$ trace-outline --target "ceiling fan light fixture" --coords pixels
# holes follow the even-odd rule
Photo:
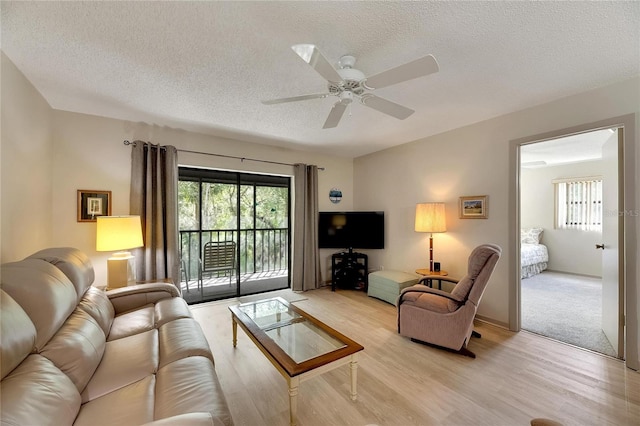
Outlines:
[[[345,104],[349,104],[353,102],[353,93],[349,91],[345,91],[341,93],[340,92],[339,98],[340,96],[341,103]]]
[[[345,81],[351,81],[360,82],[366,79],[364,73],[359,70],[351,68],[344,68],[336,70],[341,77]]]
[[[403,120],[412,115],[415,111],[404,106],[367,92],[438,72],[439,68],[436,59],[431,55],[426,56],[368,77],[360,70],[353,68],[356,62],[356,57],[349,55],[344,55],[339,60],[337,69],[331,64],[314,44],[297,44],[292,46],[293,51],[327,81],[328,93],[306,95],[261,101],[267,105],[321,98],[334,95],[340,99],[334,104],[324,125],[324,129],[337,127],[344,113],[355,97],[364,105],[387,115]]]
[[[353,68],[354,64],[355,66],[356,58],[353,56],[349,55],[345,55],[340,58],[338,62],[338,66],[342,69],[348,69]]]

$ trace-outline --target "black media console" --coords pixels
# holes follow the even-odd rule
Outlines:
[[[332,291],[335,291],[336,287],[350,289],[362,290],[367,291],[368,287],[368,257],[366,254],[355,252],[351,250],[332,254],[332,283],[331,285]]]

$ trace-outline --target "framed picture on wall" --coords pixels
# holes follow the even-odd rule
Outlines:
[[[486,219],[488,216],[488,207],[487,200],[488,196],[483,195],[481,196],[464,196],[460,197],[459,208],[459,217],[462,219]]]
[[[111,191],[89,190],[77,190],[77,222],[95,222],[98,216],[110,216],[112,211],[111,200]]]

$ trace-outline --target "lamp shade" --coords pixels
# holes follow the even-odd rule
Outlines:
[[[98,216],[97,222],[96,251],[116,251],[129,249],[143,246],[143,242],[141,226],[141,221],[139,216]]]
[[[421,203],[416,205],[415,224],[415,232],[422,232],[437,233],[446,231],[445,208],[445,203]]]

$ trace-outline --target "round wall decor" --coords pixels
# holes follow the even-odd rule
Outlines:
[[[342,191],[336,188],[332,188],[329,192],[329,198],[332,203],[336,204],[340,202],[342,197]]]

